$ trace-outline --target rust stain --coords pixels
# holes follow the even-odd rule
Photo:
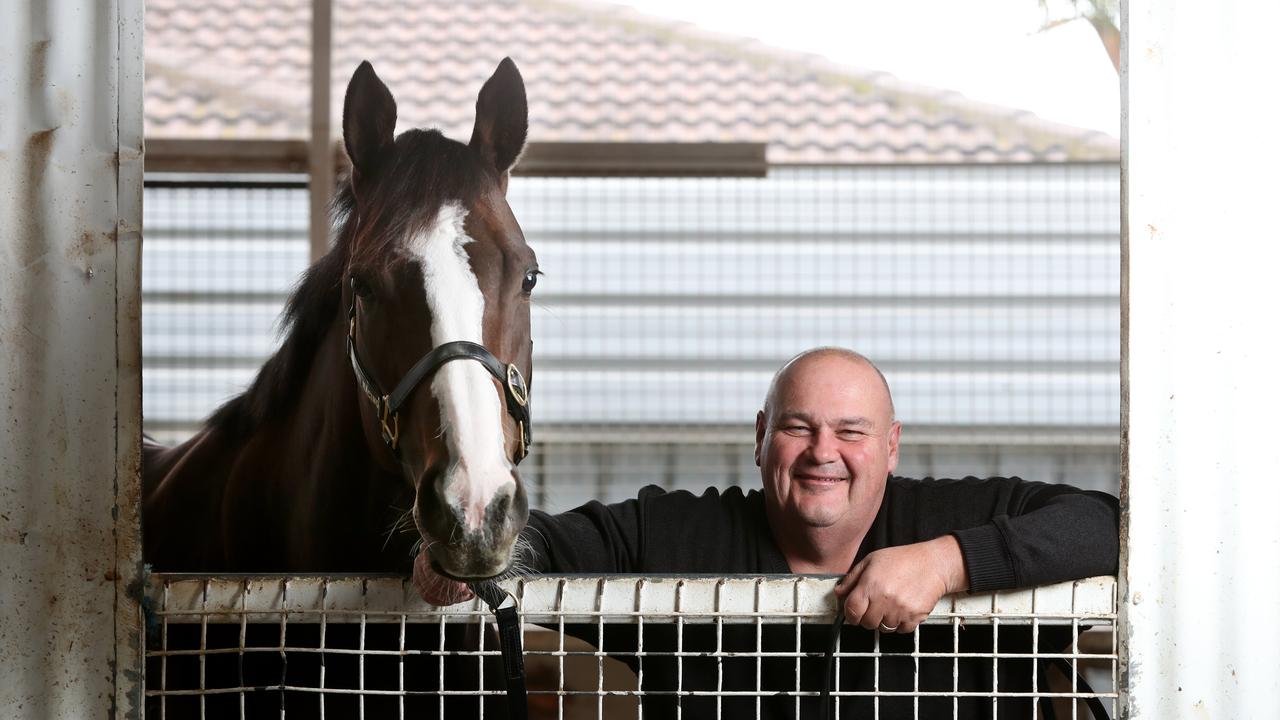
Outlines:
[[[53,145],[54,135],[59,127],[55,127],[31,133],[24,144],[22,154],[25,181],[22,185],[24,193],[22,201],[26,207],[34,209],[42,208],[44,179]],[[45,254],[44,239],[45,231],[42,214],[34,211],[29,213],[17,232],[19,244],[19,265],[25,267],[39,260]]]
[[[86,281],[90,281],[96,276],[96,270],[91,263],[93,258],[116,244],[118,235],[116,228],[110,230],[98,232],[86,230],[81,232],[75,243],[68,248],[65,254],[66,259],[72,264],[83,266],[83,276]]]
[[[40,167],[45,165],[52,146],[53,136],[58,126],[33,132],[29,137],[26,144],[26,151],[29,166],[38,158]]]

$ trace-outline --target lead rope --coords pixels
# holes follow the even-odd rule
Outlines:
[[[528,715],[520,617],[514,597],[495,582],[485,581],[472,584],[470,589],[482,599],[496,617],[508,703],[510,720],[527,720]],[[508,607],[501,606],[508,600],[512,601]]]
[[[832,627],[832,631],[826,654],[826,663],[821,690],[819,720],[828,720],[834,715],[833,702],[830,696],[830,692],[835,670],[834,660],[844,620],[844,598],[837,596],[837,609]]]

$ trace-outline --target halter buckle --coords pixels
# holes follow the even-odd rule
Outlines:
[[[387,445],[393,450],[397,448],[399,432],[398,413],[392,414],[389,411],[390,404],[389,397],[384,395],[379,403],[380,409],[380,418],[382,438]]]
[[[506,384],[511,395],[522,408],[528,405],[528,390],[522,375],[517,367],[513,364],[508,364],[506,368]]]

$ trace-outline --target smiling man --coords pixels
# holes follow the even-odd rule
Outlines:
[[[701,496],[646,486],[635,499],[609,505],[593,502],[558,516],[532,511],[524,537],[530,547],[523,560],[533,571],[561,573],[823,573],[844,575],[837,586],[849,624],[865,628],[863,637],[846,639],[846,649],[871,644],[872,629],[888,636],[913,632],[944,594],[1030,586],[1115,572],[1118,560],[1118,502],[1111,495],[1013,478],[918,480],[895,477],[901,432],[886,379],[866,357],[841,348],[819,348],[798,355],[777,371],[756,421],[755,458],[761,472],[762,490],[708,489]],[[905,686],[951,691],[954,686],[990,689],[991,679],[982,668],[967,668],[954,679],[950,661],[944,667],[894,670],[890,659],[875,665],[844,662],[841,688]],[[741,672],[743,688],[755,689],[755,664],[724,662],[721,677],[712,668],[703,679],[695,663],[666,663],[661,656],[645,658],[646,689],[732,686]],[[415,583],[426,600],[443,605],[471,597],[466,587],[438,577],[422,562],[415,564]],[[1031,670],[1005,660],[999,669],[1001,691],[1027,685]],[[779,666],[779,690],[794,686],[794,668]],[[673,698],[646,698],[646,716],[674,702]],[[1001,711],[1023,712],[1024,700],[1002,699]],[[951,629],[941,626],[940,651],[951,651]],[[981,631],[970,629],[962,643],[983,643]],[[787,717],[793,705],[779,700],[777,711]],[[685,712],[700,698],[681,699]],[[629,644],[605,640],[611,651]],[[1003,630],[999,641],[1003,648],[1011,631]],[[903,697],[881,702],[883,711]],[[646,631],[646,653],[655,648]],[[950,716],[951,700],[944,697],[946,714]]]

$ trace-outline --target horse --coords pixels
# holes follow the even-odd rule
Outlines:
[[[342,120],[343,143],[351,165],[330,206],[335,238],[331,250],[306,271],[284,309],[284,340],[246,391],[220,406],[190,440],[168,449],[147,441],[143,454],[143,559],[156,570],[211,573],[290,572],[409,573],[413,553],[424,546],[438,572],[462,580],[493,578],[509,571],[528,512],[526,493],[516,466],[530,445],[527,378],[531,378],[530,295],[541,272],[505,197],[510,171],[524,148],[528,125],[525,85],[515,64],[506,57],[478,93],[474,130],[467,145],[447,138],[437,130],[412,129],[395,136],[397,102],[367,60],[357,68],[346,89]]]

